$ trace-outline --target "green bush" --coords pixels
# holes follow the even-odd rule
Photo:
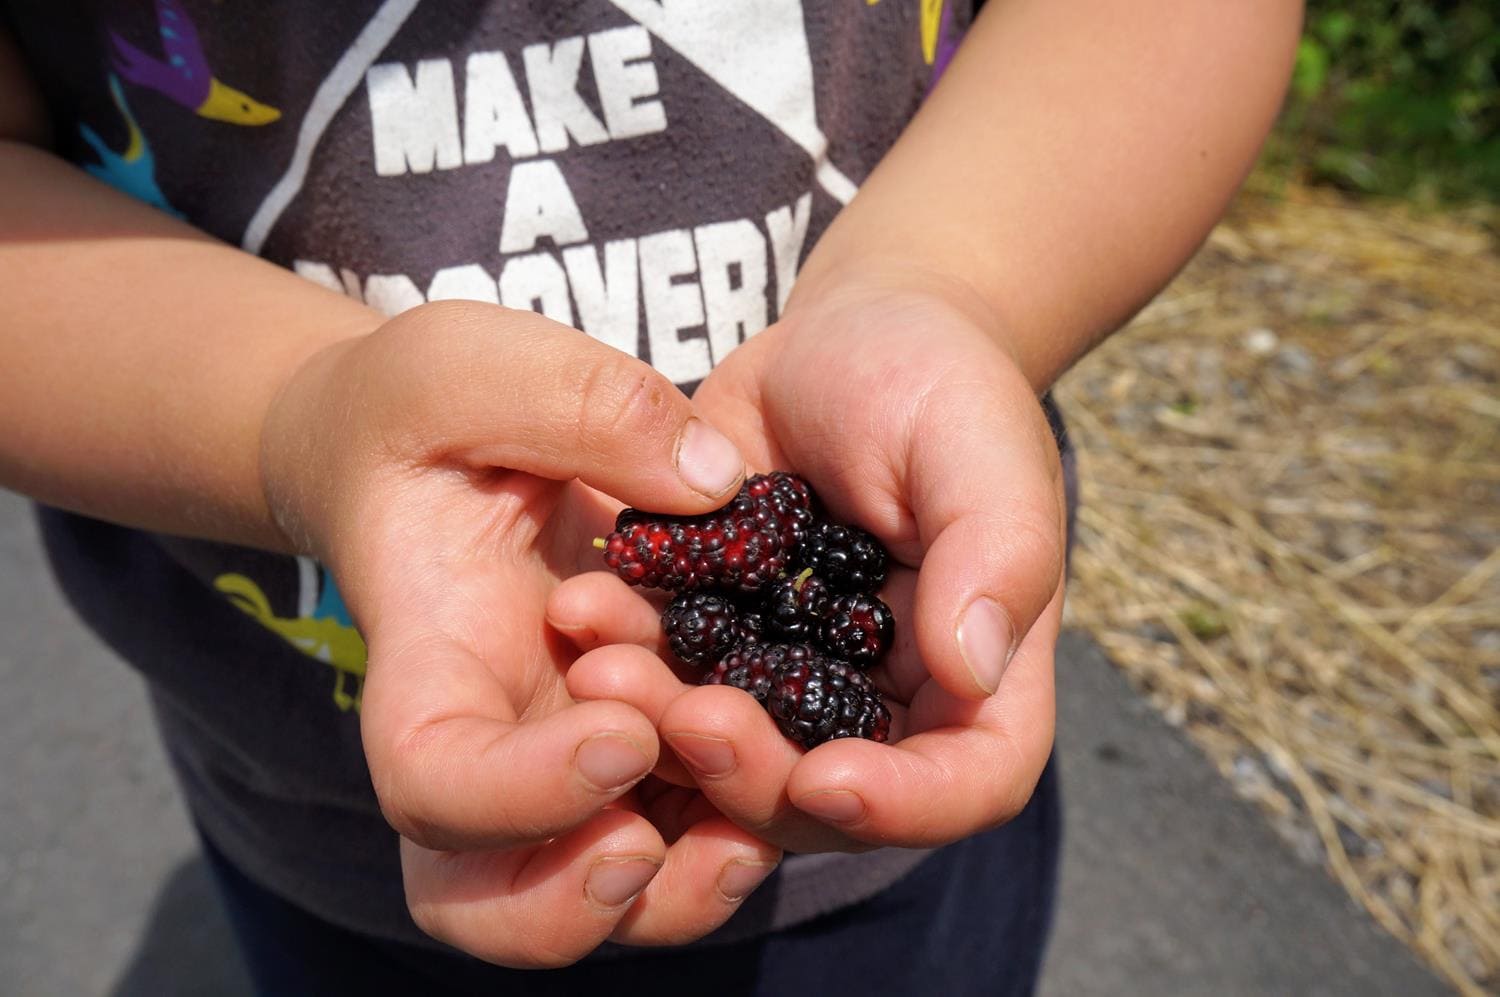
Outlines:
[[[1363,193],[1408,197],[1425,204],[1495,199],[1500,192],[1500,8],[1493,0],[1452,0],[1428,4],[1403,0],[1309,0],[1305,33],[1298,50],[1291,95],[1266,157],[1271,168]]]

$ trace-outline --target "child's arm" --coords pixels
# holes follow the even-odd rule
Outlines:
[[[898,620],[896,646],[874,674],[893,706],[893,748],[841,739],[801,755],[748,699],[717,688],[683,687],[665,670],[650,676],[580,666],[568,677],[575,696],[624,696],[658,718],[658,730],[688,761],[709,800],[742,825],[792,850],[839,849],[866,843],[925,846],[947,843],[1006,820],[1024,805],[1051,752],[1054,714],[1053,653],[1061,619],[1065,518],[1059,455],[1036,397],[1075,359],[1153,295],[1203,239],[1251,165],[1273,119],[1290,73],[1301,7],[1295,0],[991,0],[929,102],[812,252],[780,322],[733,353],[705,382],[694,400],[734,437],[753,464],[790,467],[805,474],[841,521],[855,521],[879,534],[900,562],[883,591]],[[654,635],[622,586],[581,578],[553,598],[576,619],[597,613],[599,639],[652,641]]]
[[[260,423],[277,389],[307,357],[335,341],[375,330],[383,316],[203,234],[106,187],[40,149],[0,139],[0,298],[6,305],[0,328],[0,483],[56,505],[132,525],[283,550],[290,549],[265,505],[258,464]]]
[[[874,270],[905,271],[956,286],[987,309],[985,321],[1039,391],[1155,295],[1196,250],[1247,174],[1281,105],[1300,28],[1302,0],[1068,0],[990,0],[933,94],[895,146],[823,236],[800,274],[792,302],[819,297],[845,276]]]
[[[743,476],[743,457],[694,415],[690,401],[647,365],[536,315],[461,301],[424,306],[391,320],[128,199],[32,144],[43,136],[41,108],[12,51],[0,45],[0,484],[58,505],[134,526],[313,554],[330,566],[371,650],[360,725],[372,779],[387,817],[403,835],[403,873],[414,918],[442,940],[506,965],[554,965],[578,958],[613,933],[627,942],[659,943],[697,936],[720,924],[739,904],[716,888],[721,871],[739,875],[739,860],[768,871],[779,853],[721,819],[704,821],[669,847],[647,819],[616,803],[652,766],[658,750],[652,722],[624,704],[572,704],[560,678],[572,660],[542,619],[545,596],[607,526],[613,510],[570,480],[576,476],[626,500],[690,513],[718,506]]]

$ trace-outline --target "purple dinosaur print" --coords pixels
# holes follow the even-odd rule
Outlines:
[[[204,117],[244,125],[262,125],[278,120],[280,112],[219,81],[211,71],[195,26],[175,0],[156,0],[156,10],[165,61],[142,51],[113,31],[109,34],[115,49],[115,71],[128,82],[155,90]]]

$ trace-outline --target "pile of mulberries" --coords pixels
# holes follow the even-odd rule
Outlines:
[[[820,517],[815,497],[804,479],[785,471],[750,477],[733,500],[718,510],[694,517],[659,515],[628,508],[619,513],[613,533],[595,544],[602,548],[606,565],[628,583],[676,593],[661,617],[670,649],[680,660],[704,670],[701,683],[729,685],[753,694],[776,721],[784,735],[808,749],[837,737],[860,737],[882,742],[889,736],[890,713],[866,672],[890,648],[894,633],[894,615],[876,593],[885,580],[889,554],[876,538],[858,527],[832,523]]]

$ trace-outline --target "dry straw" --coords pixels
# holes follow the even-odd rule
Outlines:
[[[1292,189],[1275,198],[1247,194],[1180,279],[1129,326],[1066,377],[1057,391],[1080,453],[1084,490],[1069,621],[1089,631],[1172,722],[1185,727],[1241,792],[1257,801],[1302,854],[1321,862],[1388,932],[1408,943],[1463,994],[1500,989],[1500,306],[1500,261],[1492,235],[1473,222],[1345,203],[1330,195]]]

